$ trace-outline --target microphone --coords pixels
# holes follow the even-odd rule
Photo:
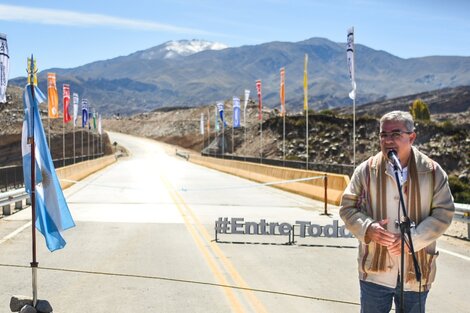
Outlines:
[[[389,160],[396,169],[397,167],[400,171],[401,172],[403,171],[401,165],[399,158],[398,158],[396,150],[392,149],[388,151],[387,156]]]

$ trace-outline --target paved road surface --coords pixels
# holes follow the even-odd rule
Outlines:
[[[77,226],[65,232],[67,248],[51,253],[46,250],[42,236],[38,235],[39,285],[39,298],[48,299],[57,313],[95,312],[358,312],[358,286],[356,270],[356,239],[312,238],[298,239],[297,245],[286,245],[287,236],[220,235],[218,243],[214,241],[214,223],[219,217],[240,218],[253,222],[267,221],[293,224],[297,221],[308,221],[322,225],[330,224],[337,219],[337,208],[330,207],[333,217],[322,216],[323,203],[315,201],[192,164],[174,156],[174,149],[152,141],[113,133],[110,138],[129,148],[131,155],[66,190],[65,194]],[[31,232],[29,228],[19,231],[8,240],[1,239],[27,223],[30,213],[28,209],[0,221],[0,312],[9,312],[8,305],[11,294],[31,294],[30,245]],[[466,298],[470,280],[470,245],[447,237],[439,245],[454,254],[440,253],[437,282],[430,294],[427,312],[470,312],[470,306]]]

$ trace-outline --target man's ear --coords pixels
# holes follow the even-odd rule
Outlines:
[[[417,135],[416,134],[414,131],[412,134],[411,133],[409,139],[410,137],[410,144],[413,144],[415,140]]]

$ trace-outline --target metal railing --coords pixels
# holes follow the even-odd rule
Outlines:
[[[10,190],[19,188],[24,187],[23,166],[21,165],[10,165],[8,166],[0,167],[0,192],[4,192]],[[71,157],[63,159],[57,159],[53,160],[54,167],[57,168],[88,160],[94,159],[104,156],[103,152],[98,154],[80,156],[74,157],[76,158]]]
[[[206,156],[226,159],[233,160],[264,164],[269,165],[286,167],[300,169],[307,169],[305,161],[282,160],[276,159],[260,158],[245,156],[240,156],[225,154],[226,155],[218,154],[214,154],[203,152],[202,151],[201,156]],[[339,164],[313,163],[308,162],[308,170],[312,170],[332,173],[341,174],[345,175],[352,176],[354,169],[354,165]]]

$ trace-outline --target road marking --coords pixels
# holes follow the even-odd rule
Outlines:
[[[181,215],[184,221],[184,223],[194,240],[197,246],[202,253],[209,267],[221,285],[230,285],[226,279],[223,275],[221,270],[217,264],[211,256],[209,251],[205,245],[202,239],[198,236],[197,231],[194,226],[189,219],[183,208],[180,204],[174,193],[173,189],[169,182],[161,175],[161,179],[169,193],[169,194]],[[224,291],[235,312],[244,312],[241,305],[232,289],[224,287]]]
[[[438,248],[438,251],[443,252],[450,255],[460,258],[467,261],[470,261],[470,257],[465,256],[448,250],[440,248]]]
[[[228,259],[224,254],[220,248],[213,242],[212,238],[189,206],[166,178],[162,176],[162,179],[170,192],[174,194],[177,199],[176,204],[182,204],[193,220],[195,225],[199,231],[200,234],[205,240],[209,245],[210,250],[215,254],[222,264],[228,273],[237,284],[242,287],[245,295],[248,299],[256,312],[267,312],[264,306],[254,294],[248,289],[251,289],[245,281],[238,272],[235,267]]]
[[[1,239],[0,240],[0,244],[1,244],[6,241],[13,238],[14,237],[25,229],[31,226],[31,221],[30,221],[17,229],[11,233]]]

